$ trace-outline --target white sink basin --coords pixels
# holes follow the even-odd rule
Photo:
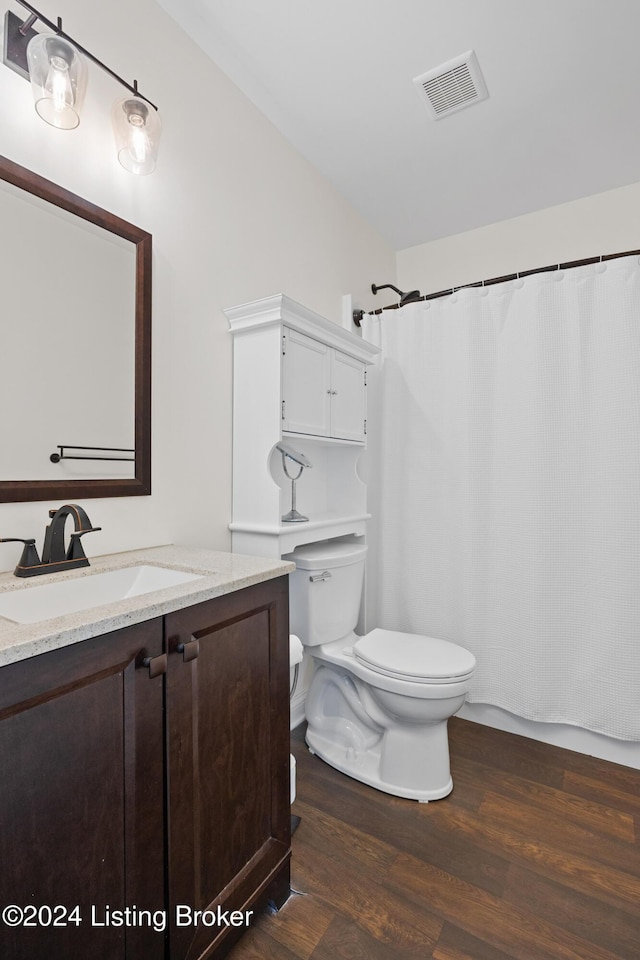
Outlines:
[[[34,623],[103,605],[189,582],[202,579],[200,575],[149,565],[139,565],[54,583],[42,583],[22,589],[0,594],[0,616],[18,623]]]

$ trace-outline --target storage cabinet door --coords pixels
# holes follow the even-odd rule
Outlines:
[[[167,729],[169,845],[168,853],[170,917],[174,918],[170,931],[169,950],[170,960],[213,956],[246,928],[243,921],[236,927],[225,925],[225,911],[246,911],[248,905],[267,895],[282,903],[288,894],[290,849],[288,655],[288,593],[286,576],[166,616],[166,630],[169,665],[167,677]],[[190,911],[212,911],[206,916],[211,925],[189,923]],[[182,907],[182,927],[174,921],[178,909]]]
[[[164,933],[149,924],[114,924],[114,915],[129,908],[164,914],[162,676],[151,679],[141,660],[162,654],[162,626],[155,620],[4,667],[0,671],[0,822],[0,904],[20,907],[31,926],[0,924],[0,956],[12,960],[88,958],[95,960],[160,960],[164,955]]]
[[[284,339],[284,350],[282,372],[283,430],[317,436],[328,436],[330,432],[330,348],[316,340],[292,330],[285,330]]]
[[[364,372],[364,364],[355,358],[334,350],[332,354],[331,381],[331,436],[340,439],[360,441],[364,439],[365,399]]]

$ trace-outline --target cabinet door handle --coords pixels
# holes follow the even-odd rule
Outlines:
[[[147,667],[149,671],[149,677],[152,679],[167,673],[167,654],[163,654],[156,657],[145,657],[143,660],[143,666]]]
[[[189,662],[196,659],[199,654],[199,642],[197,638],[193,638],[189,641],[179,643],[176,648],[177,652],[183,654],[183,662]]]

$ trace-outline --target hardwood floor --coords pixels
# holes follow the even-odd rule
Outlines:
[[[277,915],[263,914],[230,954],[231,960],[401,960],[424,957],[436,960],[639,960],[640,949],[640,772],[455,718],[449,724],[454,791],[448,798],[425,805],[391,797],[355,782],[308,753],[301,728],[293,734],[292,748],[298,762],[298,797],[292,811],[303,818],[293,838],[292,888],[297,891]]]

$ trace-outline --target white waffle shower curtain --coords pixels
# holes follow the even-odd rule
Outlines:
[[[621,739],[640,740],[640,267],[637,256],[625,258],[458,292],[450,296],[365,318],[364,335],[382,347],[382,364],[376,377],[369,468],[372,511],[377,525],[377,581],[368,587],[378,606],[373,625],[452,639],[473,651],[478,661],[469,701],[493,704],[531,720],[572,724]]]

